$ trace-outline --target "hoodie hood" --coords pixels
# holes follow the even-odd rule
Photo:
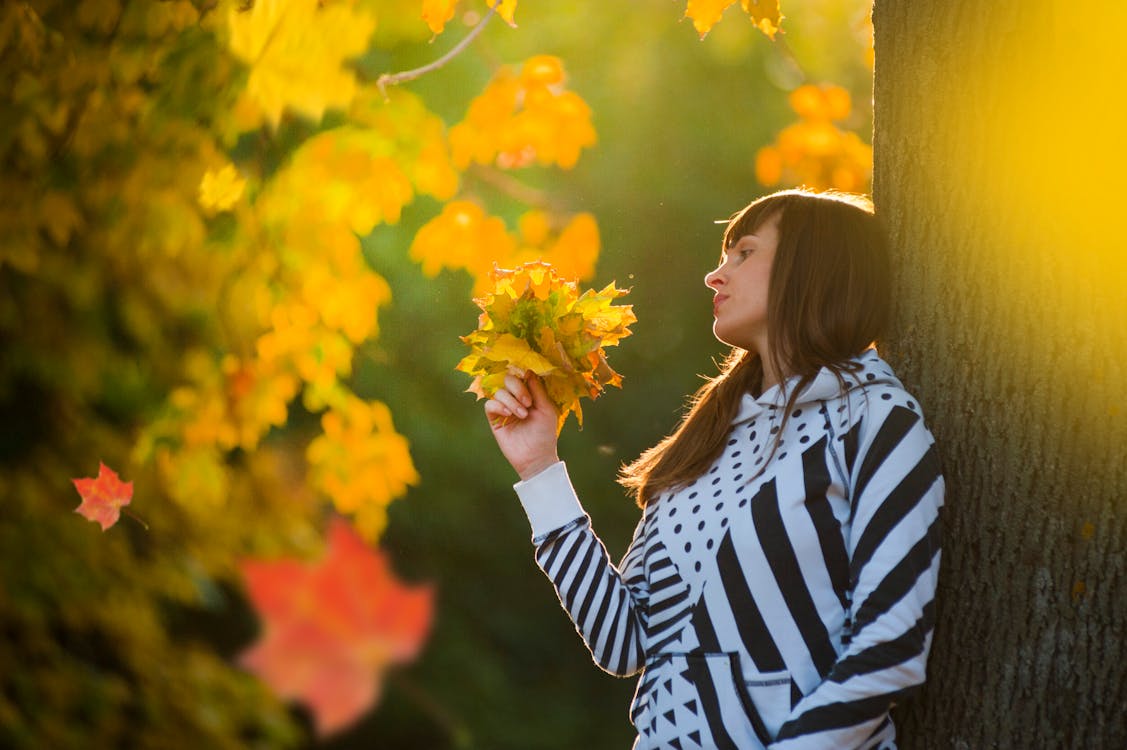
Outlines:
[[[882,384],[903,387],[888,365],[878,354],[875,348],[869,348],[850,361],[860,365],[857,371],[843,373],[847,390],[857,387]],[[735,425],[753,419],[766,411],[776,412],[785,406],[792,390],[797,386],[800,378],[795,376],[766,390],[758,397],[744,394],[738,411],[731,424]],[[796,399],[795,406],[838,398],[845,393],[837,376],[827,367],[823,367],[811,382],[805,386]]]

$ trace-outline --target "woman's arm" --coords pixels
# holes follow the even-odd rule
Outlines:
[[[798,703],[779,732],[771,749],[858,748],[883,728],[890,706],[915,690],[924,682],[926,661],[934,625],[934,600],[940,555],[939,509],[943,501],[944,485],[933,440],[918,413],[902,406],[883,406],[867,413],[860,447],[851,467],[851,529],[847,547],[850,560],[850,622],[846,623],[849,644],[824,681]]]
[[[527,382],[511,376],[506,379],[506,386],[485,405],[500,449],[523,480],[514,486],[531,523],[537,563],[552,582],[560,600],[592,654],[595,662],[603,669],[620,677],[634,674],[644,666],[643,635],[647,589],[642,562],[642,522],[619,568],[614,566],[604,546],[590,527],[590,520],[580,504],[556,450],[556,412],[538,378],[532,375]]]

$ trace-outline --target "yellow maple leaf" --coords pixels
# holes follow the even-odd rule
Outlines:
[[[725,10],[736,2],[736,0],[688,0],[685,17],[691,19],[697,32],[703,38],[720,19]],[[780,11],[778,0],[740,0],[741,7],[747,12],[758,29],[773,40],[783,18]]]
[[[698,34],[703,38],[719,20],[723,13],[736,0],[688,0],[684,17],[691,19]]]
[[[243,194],[246,184],[246,180],[240,176],[233,165],[228,164],[217,170],[209,168],[205,173],[200,183],[198,199],[201,206],[210,213],[228,211],[236,204]]]
[[[608,384],[621,388],[622,378],[608,364],[603,349],[630,334],[628,326],[636,320],[631,306],[611,305],[612,301],[628,293],[611,283],[599,291],[589,290],[580,295],[575,281],[562,278],[550,264],[532,261],[512,270],[495,269],[491,275],[494,285],[492,290],[474,301],[482,309],[477,330],[461,338],[472,350],[455,368],[475,378],[468,390],[481,398],[491,397],[502,384],[505,373],[533,371],[540,376],[558,412],[557,432],[561,429],[569,413],[574,411],[581,427],[582,415],[579,400],[583,397],[596,398]]]
[[[515,28],[516,24],[514,18],[515,11],[519,0],[486,0],[486,3],[492,7],[495,6],[498,14],[506,23]]]
[[[283,111],[290,110],[318,122],[328,107],[345,108],[351,102],[356,86],[354,74],[343,66],[344,61],[365,51],[375,27],[375,19],[347,2],[326,0],[257,0],[248,11],[232,6],[228,16],[228,44],[232,53],[250,67],[242,107],[251,106],[275,129],[279,124]],[[244,125],[255,122],[243,115]]]
[[[502,334],[484,349],[484,355],[495,362],[507,362],[516,370],[522,372],[531,370],[539,375],[546,375],[555,369],[557,365],[532,349],[527,342],[510,334]]]
[[[741,6],[751,17],[757,28],[773,41],[784,17],[780,12],[779,0],[741,0]]]
[[[440,34],[444,30],[445,24],[453,18],[458,0],[422,0],[422,17],[434,35]]]

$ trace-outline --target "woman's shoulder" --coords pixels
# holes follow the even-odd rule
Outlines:
[[[912,421],[923,421],[923,411],[918,398],[910,392],[896,375],[890,365],[879,356],[873,348],[853,360],[856,369],[845,374],[846,387],[840,391],[835,408],[840,427],[847,430],[856,427],[863,429],[869,426],[882,424],[893,415],[899,415],[902,419]]]

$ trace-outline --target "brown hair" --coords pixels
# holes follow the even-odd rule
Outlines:
[[[778,217],[778,245],[769,277],[767,309],[768,354],[780,378],[798,376],[784,409],[784,422],[798,396],[824,366],[844,382],[844,374],[858,368],[851,360],[882,336],[890,311],[890,271],[887,239],[870,200],[864,196],[834,192],[816,193],[806,190],[788,190],[761,197],[731,217],[722,239],[725,250],[772,219]],[[686,413],[676,430],[621,470],[619,480],[643,507],[664,491],[683,486],[705,473],[722,452],[729,428],[745,393],[761,394],[764,367],[757,353],[733,347],[721,366],[720,374],[706,381],[689,400]]]

